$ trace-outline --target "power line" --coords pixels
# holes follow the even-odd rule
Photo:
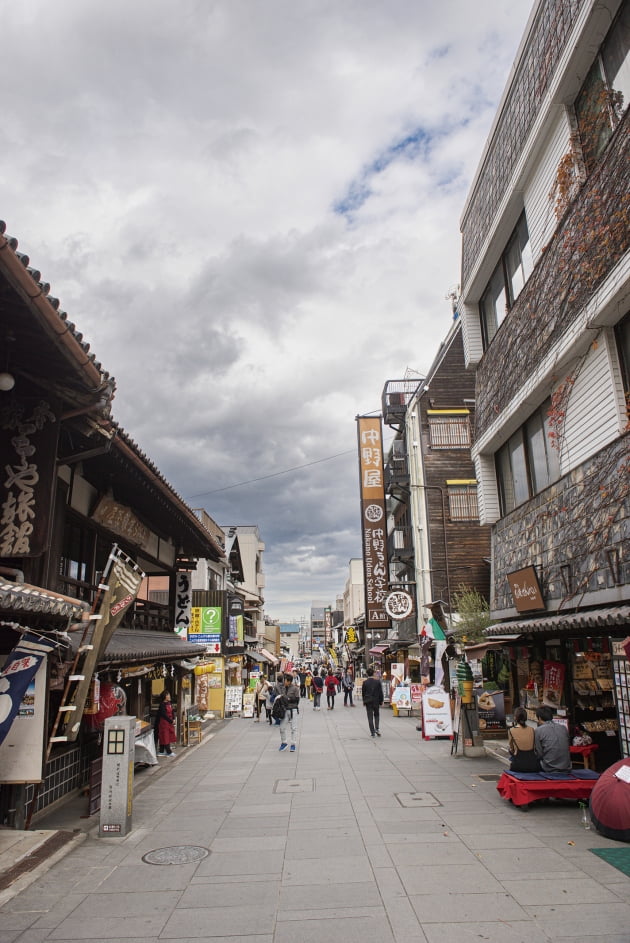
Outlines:
[[[246,485],[252,483],[280,476],[290,472],[332,460],[338,457],[352,453],[356,451],[355,449],[350,449],[324,458],[300,465],[291,467],[275,473],[251,479],[213,490],[195,494],[190,496],[187,500],[191,500],[195,498],[204,497],[214,494]]]

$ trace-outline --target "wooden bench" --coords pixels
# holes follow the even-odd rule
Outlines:
[[[504,772],[497,783],[497,789],[502,797],[510,801],[516,806],[527,812],[530,803],[538,800],[554,798],[559,799],[581,800],[588,799],[599,776],[596,772],[584,769],[570,771],[570,776],[562,777],[553,774]]]

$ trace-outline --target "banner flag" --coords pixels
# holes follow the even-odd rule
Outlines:
[[[70,742],[76,740],[89,692],[93,674],[100,659],[104,653],[125,612],[135,600],[144,575],[134,562],[115,546],[109,558],[111,566],[108,575],[104,577],[106,583],[96,615],[95,626],[90,641],[92,648],[86,655],[80,667],[83,679],[77,682],[77,687],[72,698],[72,703],[76,709],[69,717],[64,734]]]
[[[55,640],[26,632],[9,655],[0,673],[0,744],[4,741],[19,710],[23,697],[42,662],[50,652],[56,648],[57,644]]]

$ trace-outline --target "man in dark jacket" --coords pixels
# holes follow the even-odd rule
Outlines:
[[[382,685],[381,682],[373,677],[374,673],[374,669],[370,666],[367,670],[367,679],[363,682],[361,694],[366,710],[369,727],[372,738],[381,736],[379,731],[380,721],[380,707],[384,701]]]
[[[280,739],[281,741],[279,750],[284,751],[287,747],[287,733],[290,724],[291,738],[290,752],[295,752],[296,748],[297,730],[297,717],[299,709],[300,691],[299,686],[295,684],[293,678],[289,673],[285,673],[284,678],[284,690],[278,695],[276,699],[281,701],[285,709],[285,713],[279,720]]]

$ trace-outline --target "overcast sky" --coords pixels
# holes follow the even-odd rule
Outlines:
[[[347,579],[349,558],[361,555],[356,415],[379,410],[384,382],[428,369],[452,319],[447,293],[459,283],[460,214],[532,5],[528,0],[319,0],[24,0],[3,5],[0,37],[2,142],[0,215],[118,385],[113,415],[192,507],[204,507],[219,524],[257,524],[265,545],[266,613],[285,622],[308,614],[313,599],[334,604]]]

